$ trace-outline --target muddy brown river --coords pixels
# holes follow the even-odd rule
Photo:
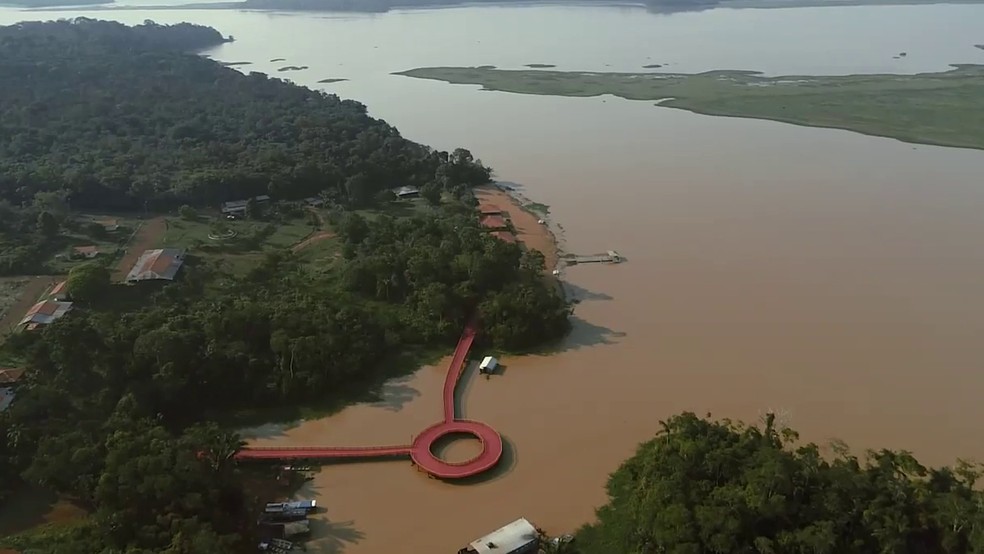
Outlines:
[[[711,10],[694,14],[659,15],[634,8],[562,7],[480,7],[374,15],[276,14],[223,11],[139,11],[86,13],[129,21],[190,21],[209,24],[238,39],[211,52],[217,60],[254,62],[238,70],[276,73],[277,63],[311,67],[288,77],[362,102],[409,137],[442,149],[467,146],[533,201],[545,203],[564,250],[583,255],[615,249],[628,259],[624,264],[569,267],[562,277],[578,300],[572,335],[553,354],[503,360],[505,372],[490,379],[465,377],[462,415],[493,425],[507,440],[504,464],[486,479],[459,485],[428,479],[405,461],[328,465],[300,492],[326,508],[313,525],[313,550],[335,554],[454,552],[471,540],[522,515],[551,533],[565,533],[588,521],[604,498],[605,477],[657,430],[659,420],[684,410],[753,422],[769,409],[811,441],[845,440],[857,450],[882,447],[911,450],[926,464],[951,463],[959,457],[984,458],[981,436],[984,344],[984,152],[911,145],[834,130],[810,129],[770,122],[708,117],[608,97],[583,99],[518,96],[389,75],[418,66],[551,63],[560,69],[639,71],[644,64],[667,63],[669,70],[756,69],[772,73],[932,72],[952,63],[984,63],[979,27],[984,7],[938,5],[788,10]],[[438,364],[386,384],[379,404],[353,406],[325,419],[255,430],[258,445],[372,445],[410,442],[412,435],[440,418],[444,365]],[[475,444],[448,444],[445,456],[468,458]],[[0,9],[3,22],[43,16]],[[323,78],[348,78],[348,82],[318,86]]]

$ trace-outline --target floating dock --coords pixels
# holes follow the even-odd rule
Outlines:
[[[619,253],[613,250],[610,250],[603,254],[585,255],[577,255],[573,254],[564,256],[562,259],[567,265],[574,265],[588,263],[619,263],[624,260]]]

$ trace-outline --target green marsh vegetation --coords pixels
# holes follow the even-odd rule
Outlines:
[[[871,135],[895,138],[905,142],[984,149],[984,65],[961,65],[944,72],[909,75],[790,76],[768,77],[745,71],[718,71],[696,74],[650,73],[609,73],[509,70],[483,68],[442,67],[422,68],[398,73],[405,76],[481,86],[489,90],[529,94],[587,97],[609,94],[632,100],[659,101],[659,105],[710,115],[764,119],[809,126],[844,129]]]

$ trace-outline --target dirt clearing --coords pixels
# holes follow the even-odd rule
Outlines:
[[[0,287],[3,297],[0,301],[3,305],[0,309],[3,314],[0,320],[0,333],[10,332],[20,321],[30,307],[36,303],[44,292],[55,283],[64,278],[57,276],[27,276],[7,278],[0,280]]]
[[[123,281],[139,257],[145,250],[154,248],[158,246],[167,229],[167,223],[165,217],[159,216],[142,222],[140,226],[125,247],[124,253],[113,275],[114,281]]]

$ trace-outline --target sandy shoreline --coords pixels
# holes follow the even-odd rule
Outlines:
[[[533,211],[524,206],[524,198],[513,191],[509,191],[497,185],[492,184],[474,188],[474,192],[480,206],[483,210],[496,208],[506,213],[515,230],[516,238],[529,248],[537,250],[544,254],[547,271],[551,271],[557,267],[561,248],[556,235],[550,228],[548,216]]]

